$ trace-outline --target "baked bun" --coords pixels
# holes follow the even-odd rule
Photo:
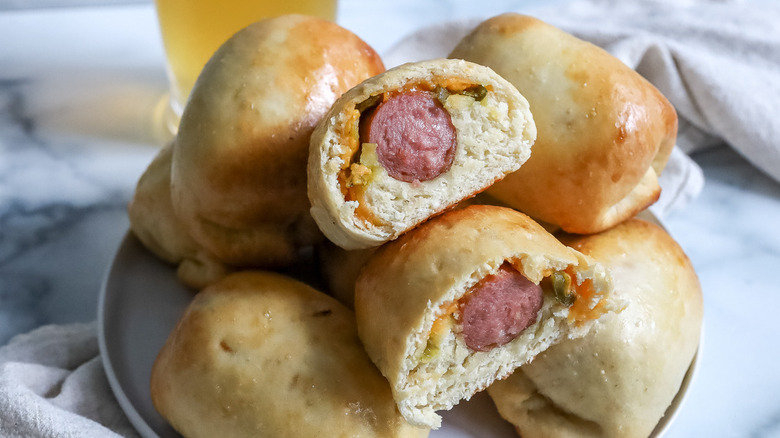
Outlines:
[[[467,60],[488,66],[512,83],[530,102],[538,132],[533,154],[519,170],[491,187],[489,193],[511,206],[539,220],[553,224],[570,233],[595,233],[606,229],[634,215],[656,201],[661,193],[657,180],[675,143],[677,128],[677,115],[671,104],[653,85],[606,51],[534,18],[511,13],[488,19],[479,25],[457,45],[449,57]]]
[[[399,238],[380,247],[363,268],[356,285],[355,306],[359,335],[370,357],[390,383],[401,414],[412,424],[436,428],[440,426],[441,418],[435,411],[448,409],[499,379],[503,378],[560,339],[582,336],[594,319],[610,308],[609,299],[610,280],[603,268],[589,258],[564,245],[524,214],[505,207],[477,205],[445,213],[430,220]]]
[[[192,238],[183,228],[180,221],[173,210],[171,199],[170,186],[172,148],[169,143],[161,149],[139,179],[132,199],[128,206],[128,215],[131,231],[137,236],[144,246],[161,259],[177,266],[177,276],[183,284],[198,290],[223,277],[232,270],[196,242]]]
[[[697,350],[702,324],[702,297],[700,284],[689,260],[675,241],[660,227],[639,219],[631,219],[602,234],[581,237],[567,236],[563,241],[599,261],[611,271],[615,296],[629,303],[622,312],[606,314],[597,321],[586,337],[565,340],[545,351],[504,381],[497,382],[488,389],[501,415],[515,425],[521,436],[590,437],[648,437],[674,398]]]
[[[401,65],[363,82],[340,97],[312,134],[308,168],[308,193],[312,206],[311,213],[325,236],[344,249],[358,249],[376,246],[393,239],[430,217],[479,192],[518,168],[528,159],[536,133],[528,103],[514,87],[487,67],[459,60],[439,59]]]
[[[384,70],[383,64],[375,51],[353,33],[329,21],[300,15],[287,15],[260,21],[241,30],[219,48],[202,70],[183,113],[174,147],[172,166],[172,197],[174,209],[188,233],[200,244],[225,263],[238,266],[281,267],[293,262],[302,248],[323,238],[309,214],[309,204],[306,193],[306,165],[309,138],[316,124],[340,95],[361,81]]]
[[[388,384],[366,355],[357,336],[353,313],[333,299],[296,280],[275,273],[246,271],[232,274],[196,295],[160,352],[152,369],[151,394],[155,408],[175,429],[188,438],[232,436],[291,437],[426,437],[429,430],[410,426],[398,413]]]

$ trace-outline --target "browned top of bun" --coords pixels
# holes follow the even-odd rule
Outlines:
[[[606,229],[632,216],[657,200],[660,190],[657,180],[675,143],[677,127],[677,115],[671,104],[653,85],[612,55],[596,46],[532,17],[512,13],[497,16],[483,22],[461,41],[449,56],[488,65],[516,86],[529,101],[538,131],[533,153],[524,166],[489,190],[493,196],[539,220],[557,225],[568,232],[591,233]]]
[[[151,394],[156,410],[186,437],[253,436],[266,437],[426,437],[428,430],[410,426],[397,411],[388,384],[368,358],[357,336],[353,313],[334,299],[294,279],[275,273],[256,271],[245,271],[229,275],[197,295],[178,322],[154,363],[151,379]]]
[[[374,50],[353,33],[329,21],[300,15],[288,15],[257,22],[240,31],[219,48],[204,68],[196,83],[183,114],[175,144],[172,166],[172,197],[175,209],[192,236],[217,256],[230,264],[271,266],[289,263],[297,247],[317,241],[319,233],[308,212],[309,204],[306,193],[306,166],[309,138],[316,124],[340,95],[361,81],[384,70],[382,61]]]

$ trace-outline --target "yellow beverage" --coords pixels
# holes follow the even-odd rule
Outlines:
[[[316,16],[335,21],[337,6],[337,0],[234,0],[228,1],[206,0],[156,0],[157,13],[168,64],[168,73],[171,84],[171,105],[176,117],[180,116],[189,94],[202,68],[218,47],[239,30],[254,22],[264,18],[291,13],[297,13]]]

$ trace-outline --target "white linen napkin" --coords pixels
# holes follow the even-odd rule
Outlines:
[[[91,438],[134,437],[138,436],[115,400],[107,381],[100,357],[96,333],[96,325],[92,323],[41,327],[27,334],[17,336],[0,349],[0,436],[6,438]]]
[[[658,216],[683,206],[701,191],[703,181],[701,169],[685,154],[711,145],[726,142],[761,170],[780,182],[780,26],[780,6],[767,4],[746,4],[738,2],[686,2],[672,6],[666,2],[643,2],[636,4],[615,0],[607,1],[591,0],[535,11],[534,15],[605,48],[653,82],[675,105],[681,119],[678,145],[661,180],[664,195],[654,208]],[[0,350],[0,437],[43,437],[47,438],[137,436],[112,394],[100,361],[95,323],[44,327],[17,337]],[[384,58],[389,67],[405,61],[445,56],[458,40],[485,16],[468,21],[445,23],[421,30],[400,41]]]

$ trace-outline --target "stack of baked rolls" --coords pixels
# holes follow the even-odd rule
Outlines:
[[[647,436],[672,402],[696,352],[701,328],[701,292],[696,275],[682,250],[662,228],[632,217],[658,199],[658,178],[676,138],[676,112],[653,86],[603,50],[530,17],[508,13],[485,21],[459,43],[450,57],[409,63],[385,71],[377,54],[356,36],[332,23],[297,15],[261,21],[239,32],[216,52],[197,81],[174,142],[162,150],[140,181],[130,211],[132,229],[150,250],[178,267],[180,279],[199,291],[160,352],[152,372],[152,396],[156,409],[184,436],[425,436],[443,423],[439,413],[487,389],[502,416],[524,436]],[[257,270],[282,268],[303,260],[305,271],[321,273],[321,281],[305,283],[288,275]]]
[[[389,231],[374,231],[391,218],[376,213],[379,196],[352,195],[339,178],[331,176],[331,193],[321,196],[327,155],[338,162],[338,153],[323,153],[339,141],[315,135],[329,122],[323,121],[312,138],[309,189],[315,217],[332,243],[323,247],[322,269],[334,295],[355,308],[359,333],[369,355],[389,381],[401,413],[413,424],[436,428],[442,419],[435,412],[445,410],[488,386],[501,413],[524,436],[648,436],[674,399],[697,350],[702,319],[700,287],[692,266],[675,242],[659,227],[632,218],[659,198],[658,179],[676,139],[677,117],[674,108],[656,88],[607,52],[534,18],[507,13],[481,23],[456,46],[450,57],[487,66],[510,82],[528,100],[537,133],[528,159],[516,170],[488,184],[485,191],[444,211]],[[402,190],[386,190],[381,192],[401,206],[389,210],[404,212],[406,196]],[[577,235],[612,247],[598,252],[574,239]],[[381,151],[382,145],[357,130],[362,145]],[[339,161],[341,172],[355,162],[354,147],[351,160]],[[371,123],[371,111],[358,124]],[[662,356],[656,349],[662,345],[670,352]],[[552,236],[560,230],[575,234]],[[613,270],[621,281],[610,280]]]
[[[129,204],[128,213],[131,229],[136,237],[151,251],[163,260],[178,266],[177,275],[182,282],[194,288],[200,288],[224,276],[232,270],[224,261],[218,259],[204,247],[196,242],[192,236],[184,229],[174,210],[171,198],[171,161],[173,153],[173,144],[168,144],[162,148],[139,179],[133,198]]]
[[[531,154],[537,131],[527,101],[514,87],[488,67],[462,60],[437,59],[400,65],[361,83],[337,100],[312,134],[308,170],[309,197],[313,216],[327,238],[343,249],[363,249],[385,244],[372,255],[357,279],[354,303],[360,337],[370,357],[389,381],[400,412],[413,425],[438,429],[442,422],[436,411],[450,408],[508,374],[562,338],[583,336],[592,321],[610,308],[608,300],[610,285],[608,275],[599,265],[565,246],[525,215],[509,208],[480,206],[449,210],[519,169]]]

